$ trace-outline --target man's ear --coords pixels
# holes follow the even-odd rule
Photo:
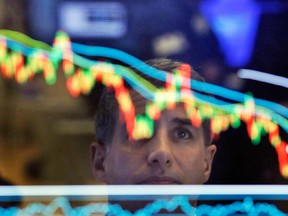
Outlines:
[[[94,141],[91,145],[90,150],[91,157],[92,169],[93,174],[98,180],[106,182],[106,172],[104,166],[104,162],[106,155],[106,150],[104,145],[100,145],[99,143],[95,142]]]
[[[205,171],[204,169],[205,182],[208,181],[209,176],[210,176],[212,165],[213,159],[217,149],[216,146],[217,145],[212,144],[208,146],[207,146],[205,150]]]

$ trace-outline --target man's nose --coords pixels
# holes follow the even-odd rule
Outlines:
[[[149,147],[148,163],[152,166],[157,166],[157,165],[163,168],[165,168],[171,166],[172,164],[173,157],[172,154],[169,144],[169,142],[165,135],[163,133],[157,135],[150,140]]]

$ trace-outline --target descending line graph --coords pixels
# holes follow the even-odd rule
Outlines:
[[[136,139],[149,138],[154,133],[150,123],[157,119],[168,105],[172,107],[177,103],[184,103],[187,114],[194,126],[200,126],[203,120],[210,119],[212,132],[216,135],[230,127],[238,128],[243,121],[246,125],[248,134],[254,144],[260,143],[262,136],[268,134],[271,143],[277,151],[280,170],[283,176],[288,177],[288,144],[282,140],[279,134],[280,127],[288,133],[288,109],[276,103],[256,98],[249,94],[245,94],[214,85],[190,79],[189,75],[191,68],[185,63],[171,74],[156,69],[146,64],[140,60],[124,52],[106,47],[90,46],[70,42],[69,36],[63,32],[57,32],[53,46],[32,39],[20,33],[7,30],[0,30],[0,70],[3,77],[7,79],[14,79],[19,85],[27,82],[42,73],[47,84],[52,85],[57,81],[57,71],[61,66],[66,76],[66,86],[70,94],[75,97],[85,94],[89,94],[97,82],[114,89],[119,108],[124,115],[128,133],[131,138]],[[128,83],[133,88],[149,100],[146,111],[145,116],[140,116],[135,113],[134,105],[124,81]],[[80,55],[89,56],[97,56],[116,59],[132,67],[100,61],[93,61]],[[141,76],[139,73],[167,83],[165,88],[158,88]],[[206,94],[213,94],[223,99],[217,99]],[[136,73],[132,68],[140,72]]]

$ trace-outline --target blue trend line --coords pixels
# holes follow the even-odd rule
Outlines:
[[[57,210],[62,210],[64,215],[75,216],[89,215],[97,213],[126,216],[148,216],[156,214],[164,209],[171,213],[178,207],[180,208],[185,215],[210,216],[219,216],[217,215],[226,216],[240,214],[258,216],[262,215],[273,216],[287,216],[287,214],[281,211],[274,205],[267,203],[255,203],[251,197],[247,197],[242,201],[236,201],[230,204],[224,205],[223,204],[211,205],[203,204],[196,207],[191,205],[187,196],[176,196],[171,199],[158,199],[135,212],[134,214],[127,210],[124,210],[119,204],[99,203],[91,203],[84,206],[74,207],[71,206],[68,198],[60,197],[54,199],[51,203],[47,205],[39,203],[33,203],[22,209],[14,207],[8,208],[0,208],[0,215],[12,216],[21,215],[31,215],[40,214],[46,216],[54,215]]]
[[[72,49],[77,53],[90,56],[99,56],[117,59],[136,68],[148,76],[152,77],[159,80],[166,81],[167,72],[159,70],[146,64],[142,61],[131,55],[119,50],[111,48],[96,46],[90,46],[76,43],[72,43]],[[213,92],[213,94],[221,96],[221,97],[240,102],[242,103],[246,95],[242,93],[235,91],[219,86],[194,80],[190,80],[190,86],[199,91],[209,93]],[[22,53],[27,56],[32,54],[38,51],[41,51],[46,54],[53,56],[53,51],[49,52],[44,50],[32,48],[22,44],[18,42],[8,38],[7,38],[7,46],[13,50],[17,51],[21,50],[21,54]],[[135,80],[132,76],[128,77],[127,73],[128,71],[124,69],[124,66],[118,65],[114,65],[119,73],[136,89],[143,94],[146,98],[150,99],[154,98],[153,97],[152,93],[147,90],[143,85],[139,86],[139,81],[136,86]],[[261,99],[254,98],[255,104],[258,106],[264,107],[273,111],[287,118],[288,118],[288,108],[285,107],[276,103]],[[279,119],[282,123],[282,127],[288,132],[288,125],[283,123],[284,122],[282,118],[273,114],[273,119]],[[85,64],[92,66],[96,61],[89,60],[77,55],[77,57],[81,58],[81,62],[85,61]],[[211,97],[209,98],[206,97],[210,103],[213,99]],[[204,95],[198,94],[199,99],[200,98]],[[213,102],[215,103],[215,99]]]
[[[119,50],[111,48],[98,46],[90,46],[76,43],[72,43],[72,50],[76,53],[88,56],[100,56],[119,60],[137,69],[148,76],[149,76],[162,81],[166,81],[166,76],[168,74],[164,71],[158,70],[146,64],[142,61],[131,55]],[[209,93],[213,92],[213,94],[221,96],[221,97],[240,102],[244,102],[245,94],[219,86],[207,83],[205,83],[195,80],[190,80],[190,85],[189,87],[193,86],[193,89],[204,92]],[[256,105],[265,107],[274,111],[278,113],[287,118],[288,118],[288,108],[285,107],[276,103],[261,99],[254,99]]]

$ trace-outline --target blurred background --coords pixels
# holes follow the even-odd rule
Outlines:
[[[255,97],[273,101],[288,107],[288,92],[287,88],[252,80],[240,78],[236,73],[242,68],[258,70],[287,78],[288,66],[288,2],[284,0],[160,0],[21,0],[0,0],[0,29],[7,29],[19,31],[35,39],[52,44],[56,32],[61,29],[69,34],[73,42],[117,48],[143,60],[159,57],[167,57],[190,63],[209,82],[242,92],[252,92]],[[67,184],[98,184],[91,174],[89,148],[94,136],[93,116],[99,94],[97,87],[90,95],[76,98],[71,97],[65,87],[65,77],[60,69],[55,85],[47,85],[41,76],[36,77],[27,84],[21,85],[12,80],[8,80],[0,76],[0,176],[9,183],[18,185]],[[267,137],[263,137],[260,145],[253,145],[248,137],[244,124],[237,130],[229,130],[216,140],[219,149],[216,156],[210,184],[282,184],[288,182],[280,175],[277,156]],[[287,133],[282,132],[282,138],[287,140]]]

